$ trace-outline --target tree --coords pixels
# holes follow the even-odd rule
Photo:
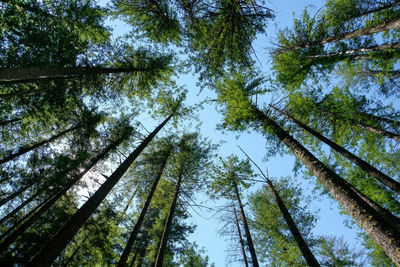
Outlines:
[[[399,262],[400,260],[396,253],[400,245],[398,229],[392,222],[397,217],[383,211],[376,210],[374,207],[374,202],[368,198],[344,180],[320,161],[295,139],[272,119],[249,101],[248,97],[256,89],[259,84],[250,83],[242,74],[235,73],[230,79],[226,79],[217,85],[220,103],[227,103],[225,111],[225,126],[230,129],[239,129],[245,125],[254,122],[258,122],[260,126],[261,131],[273,134],[291,150],[294,154],[317,178],[323,185],[344,207],[349,213],[383,249],[394,262]]]
[[[268,186],[271,191],[275,201],[279,208],[283,216],[288,227],[296,242],[306,261],[309,266],[320,266],[319,262],[316,259],[310,248],[304,239],[292,217],[288,209],[279,194],[272,182],[262,171],[260,167],[239,147],[246,156],[259,170],[261,174],[265,180]]]
[[[144,150],[147,145],[171,118],[171,114],[142,142],[114,172],[99,189],[74,215],[58,232],[49,242],[49,243],[40,250],[39,253],[32,258],[28,265],[33,266],[38,264],[50,266],[50,265],[61,252],[73,237],[79,229],[85,222],[120,179],[132,163],[140,154]]]
[[[250,179],[253,175],[250,165],[248,161],[241,161],[235,156],[230,156],[225,162],[220,158],[221,165],[215,167],[213,175],[212,194],[213,197],[222,197],[233,200],[239,208],[240,218],[244,228],[248,248],[250,252],[253,266],[259,266],[252,239],[249,226],[248,224],[243,205],[240,195],[239,186],[248,187],[246,180]]]
[[[173,149],[172,143],[168,143],[168,138],[163,139],[165,140],[159,141],[161,148],[158,150],[153,152],[154,154],[149,156],[146,160],[151,164],[155,164],[159,163],[159,168],[157,172],[150,190],[139,217],[136,222],[124,250],[118,263],[118,266],[125,266],[127,260],[130,252],[133,246],[142,223],[149,207],[154,194],[165,168],[169,157]]]
[[[275,111],[284,116],[291,121],[295,123],[300,127],[319,139],[327,144],[331,147],[354,163],[365,171],[370,175],[374,177],[382,183],[390,188],[394,191],[400,194],[400,183],[399,183],[390,177],[386,175],[366,162],[356,156],[350,152],[343,148],[309,127],[288,114],[280,110],[274,106],[270,105]]]
[[[184,194],[188,194],[194,190],[200,188],[203,173],[209,162],[210,153],[213,147],[203,140],[200,140],[198,133],[193,134],[189,134],[183,135],[176,145],[177,149],[174,159],[174,170],[171,170],[170,175],[176,180],[174,192],[170,206],[167,214],[165,220],[162,232],[162,234],[158,243],[158,250],[155,259],[154,266],[162,267],[166,251],[167,244],[171,230],[173,220],[178,200],[182,193],[185,183],[187,186]]]

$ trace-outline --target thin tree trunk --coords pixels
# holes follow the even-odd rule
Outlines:
[[[120,216],[117,222],[117,225],[119,225],[123,219],[123,218],[125,215],[128,209],[134,198],[135,197],[140,185],[140,183],[136,188],[134,192],[133,192],[126,205],[123,211],[122,211]]]
[[[110,151],[114,149],[125,140],[125,136],[119,138],[113,142],[100,153],[95,157],[91,159],[81,172],[69,179],[66,185],[60,188],[58,192],[51,197],[42,202],[40,209],[31,217],[23,223],[10,235],[2,242],[0,244],[0,251],[4,250],[8,247],[21,235],[45,212],[59,199],[77,182],[95,165],[101,160],[105,158]]]
[[[50,266],[78,231],[81,227],[97,208],[108,194],[118,182],[134,161],[163,127],[171,118],[173,114],[172,114],[167,118],[150,134],[142,142],[124,161],[114,172],[70,219],[52,238],[28,263],[27,266]]]
[[[259,267],[259,265],[255,251],[254,245],[252,239],[247,220],[241,200],[238,188],[236,182],[234,184],[234,189],[235,193],[238,203],[241,216],[245,232],[245,234],[251,257],[252,261],[252,265],[255,267]]]
[[[5,125],[19,121],[23,120],[21,119],[23,118],[14,118],[16,119],[5,120],[7,121],[2,121],[0,122],[0,126],[5,126]]]
[[[155,267],[163,267],[163,263],[166,247],[167,247],[168,237],[171,229],[172,223],[173,218],[176,206],[180,191],[181,184],[183,176],[183,167],[181,167],[175,189],[174,197],[169,210],[164,227],[160,242],[159,241],[159,246],[158,251],[155,262]]]
[[[357,126],[365,130],[367,130],[375,134],[377,134],[397,141],[400,142],[400,135],[374,126],[368,125],[364,123],[358,122],[358,121],[351,118],[347,118],[340,115],[334,112],[329,111],[322,109],[322,112],[332,116],[338,118],[345,120],[347,120]]]
[[[119,73],[126,73],[141,72],[148,71],[148,68],[136,68],[132,67],[126,68],[117,68],[95,67],[52,67],[48,68],[34,67],[28,68],[0,68],[0,84],[5,83],[22,83],[36,81],[46,79],[51,79],[63,77],[70,77],[86,75],[112,74]]]
[[[17,152],[13,153],[12,153],[6,157],[0,160],[0,165],[12,160],[22,155],[42,146],[43,145],[51,142],[57,139],[74,130],[78,129],[82,125],[78,125],[70,128],[59,133],[51,137],[33,145],[24,147],[20,147]]]
[[[280,210],[288,226],[291,233],[295,239],[297,244],[305,259],[307,263],[310,267],[319,267],[320,265],[311,251],[308,245],[305,241],[297,227],[297,226],[280,196],[273,185],[272,181],[267,177],[261,169],[249,156],[240,146],[240,149],[246,156],[258,169],[264,178],[271,191],[273,194],[274,198],[277,203]]]
[[[148,209],[149,206],[155,192],[160,179],[163,173],[168,160],[168,158],[171,152],[171,150],[170,150],[163,161],[160,167],[160,169],[153,183],[147,198],[145,202],[139,217],[136,222],[134,227],[128,240],[124,250],[117,265],[117,267],[121,267],[125,266],[132,248],[136,239],[139,230],[141,226]]]
[[[365,161],[355,155],[349,151],[335,143],[313,129],[304,124],[290,115],[286,113],[272,105],[270,105],[274,110],[296,124],[300,127],[328,145],[333,149],[354,163],[368,174],[376,179],[400,195],[400,183],[383,173]]]
[[[235,222],[238,233],[240,245],[241,245],[241,248],[243,259],[244,262],[246,267],[248,267],[248,260],[246,254],[244,241],[242,237],[241,231],[239,223],[239,218],[238,220],[237,212],[235,206],[233,206],[233,210],[235,218]]]
[[[0,207],[1,207],[5,204],[9,202],[9,201],[13,199],[20,194],[35,184],[35,182],[33,182],[21,188],[15,192],[4,198],[0,200]]]
[[[46,189],[42,189],[40,190],[39,190],[34,194],[26,200],[23,202],[16,208],[5,216],[0,220],[0,224],[1,224],[7,220],[11,217],[13,216],[20,210],[28,204],[41,193]]]
[[[80,244],[76,247],[74,251],[68,259],[63,265],[63,267],[69,267],[67,266],[71,263],[75,256],[81,249],[85,242],[94,231],[94,229],[91,230],[93,231],[89,231],[84,238]]]
[[[276,123],[257,108],[253,106],[255,114],[257,119],[264,123],[264,127],[270,128],[279,139],[292,150],[296,157],[306,165],[333,196],[365,230],[382,248],[395,264],[400,265],[400,233],[399,229],[392,226],[366,202],[352,188],[339,176],[321,162],[311,153]]]
[[[270,189],[271,190],[281,212],[292,234],[295,239],[297,244],[301,251],[307,263],[310,267],[319,267],[320,265],[319,263],[314,256],[310,249],[308,245],[303,238],[294,221],[281,198],[272,183],[269,179],[267,179],[267,183]]]
[[[289,51],[295,50],[299,50],[305,48],[309,48],[317,45],[321,45],[332,42],[336,42],[350,39],[360,37],[365,35],[369,35],[385,31],[396,29],[400,27],[400,19],[397,19],[371,27],[367,27],[350,32],[340,35],[329,37],[300,46],[296,45],[290,47],[278,49],[273,52],[275,54],[283,53]]]
[[[398,70],[389,71],[371,70],[364,70],[360,71],[357,71],[357,74],[364,76],[371,76],[375,77],[375,76],[383,74],[384,75],[388,75],[390,79],[390,77],[399,78],[400,76],[400,71]]]
[[[325,59],[330,58],[333,60],[338,61],[347,59],[350,60],[368,60],[372,58],[366,53],[381,51],[382,51],[388,56],[392,56],[394,52],[390,51],[386,51],[384,50],[400,48],[400,42],[396,42],[398,43],[388,43],[380,45],[372,46],[356,49],[338,52],[322,54],[308,56],[308,58],[321,59]]]

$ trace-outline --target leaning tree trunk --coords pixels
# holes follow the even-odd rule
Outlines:
[[[396,19],[391,21],[382,23],[371,27],[367,27],[350,32],[340,35],[324,38],[320,40],[312,42],[302,45],[294,45],[289,47],[283,48],[278,49],[273,52],[273,54],[277,54],[286,52],[294,50],[298,50],[315,46],[322,45],[332,42],[336,42],[350,39],[360,37],[365,35],[369,35],[399,28],[400,26],[400,19]]]
[[[348,183],[321,162],[311,153],[296,140],[284,130],[274,121],[258,109],[257,107],[253,106],[256,118],[264,124],[264,127],[271,129],[274,134],[287,146],[292,150],[296,157],[306,165],[333,196],[365,230],[385,252],[395,264],[400,265],[400,230],[389,224],[386,220],[391,218],[382,218],[382,215],[378,213],[356,193],[356,189],[351,187]]]
[[[289,212],[286,206],[274,186],[272,182],[264,173],[261,169],[248,155],[243,149],[239,147],[240,149],[246,156],[259,170],[265,179],[267,184],[270,189],[277,204],[288,226],[290,231],[294,238],[307,263],[311,267],[320,267],[319,263],[316,259],[308,245],[305,241],[297,227],[297,226]]]
[[[173,218],[178,199],[180,192],[181,185],[183,177],[183,167],[181,167],[179,173],[177,182],[175,188],[174,196],[167,216],[163,231],[159,245],[158,252],[156,258],[154,267],[162,267],[166,248],[167,247],[168,237],[170,233]]]
[[[12,243],[28,229],[35,221],[39,219],[41,215],[45,212],[58,200],[90,170],[94,166],[101,160],[105,158],[110,151],[113,150],[126,139],[126,136],[123,136],[117,139],[104,149],[98,155],[91,159],[89,161],[87,165],[83,166],[84,170],[70,178],[66,185],[62,186],[55,194],[47,199],[34,209],[35,210],[39,207],[38,212],[29,214],[33,214],[29,219],[24,222],[21,220],[18,222],[23,224],[20,225],[15,225],[11,228],[6,231],[2,236],[6,233],[13,231],[13,233],[5,238],[0,244],[0,251],[2,251],[9,247]]]
[[[21,119],[23,118],[14,118],[16,119],[5,120],[7,121],[2,121],[0,122],[0,126],[5,126],[5,125],[19,121],[23,120]]]
[[[270,105],[273,109],[311,134],[328,145],[333,149],[354,163],[368,174],[376,179],[400,195],[400,183],[396,181],[392,178],[385,174],[368,163],[355,155],[349,151],[335,143],[313,129],[304,124],[290,115],[286,113],[272,105]]]
[[[400,71],[398,70],[387,71],[379,70],[373,70],[367,69],[369,70],[365,70],[357,71],[356,73],[361,76],[370,76],[374,77],[380,75],[387,75],[390,79],[391,77],[395,78],[399,78],[400,76]]]
[[[246,267],[248,267],[248,260],[246,254],[244,240],[243,240],[238,218],[237,213],[235,206],[233,206],[233,210],[235,218],[235,224],[238,232],[239,242],[240,242],[243,259],[244,262]]]
[[[252,239],[247,220],[241,200],[238,188],[236,183],[234,183],[233,187],[236,198],[238,202],[239,208],[245,231],[245,234],[250,253],[251,255],[252,263],[254,267],[259,267],[259,265],[255,251],[255,250]]]
[[[388,131],[381,128],[363,123],[351,118],[347,118],[341,115],[334,112],[322,109],[321,110],[322,112],[328,115],[348,121],[362,129],[367,130],[375,134],[390,138],[399,142],[400,142],[400,136],[399,134]]]
[[[0,164],[3,164],[16,158],[35,149],[40,147],[45,144],[49,143],[57,139],[74,130],[78,129],[82,125],[79,125],[72,127],[61,132],[47,139],[30,146],[22,147],[20,147],[16,153],[12,153],[6,157],[0,160]]]
[[[284,203],[272,183],[269,179],[266,179],[267,183],[270,189],[271,190],[281,212],[289,228],[289,229],[293,236],[307,263],[310,267],[319,267],[320,265],[311,251],[307,243],[306,243],[297,227],[297,226],[290,214]]]
[[[36,183],[34,182],[33,182],[29,184],[23,187],[22,187],[18,190],[8,196],[4,198],[0,199],[0,207],[7,203],[26,190],[31,187]]]
[[[86,202],[55,235],[28,263],[27,266],[50,266],[68,244],[81,227],[97,208],[108,194],[118,182],[131,165],[135,160],[167,122],[172,118],[173,114],[172,114],[167,118],[151,133],[145,138],[142,142],[119,166],[113,173],[100,187]]]
[[[112,74],[119,73],[126,73],[141,72],[148,71],[150,68],[136,68],[132,67],[122,68],[92,67],[52,67],[48,68],[36,67],[31,67],[29,68],[0,68],[0,84],[17,83],[21,83],[32,82],[46,79],[50,79],[70,77],[86,75]]]
[[[137,235],[145,216],[150,205],[150,203],[156,190],[157,186],[162,175],[172,149],[171,149],[164,158],[159,171],[153,183],[147,198],[145,202],[140,215],[136,222],[134,227],[128,240],[124,250],[117,265],[118,267],[122,267],[125,266],[132,248],[136,239]]]

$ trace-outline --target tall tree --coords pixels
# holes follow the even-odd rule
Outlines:
[[[362,169],[370,175],[374,177],[382,183],[390,188],[394,191],[400,194],[400,183],[399,183],[393,179],[372,166],[352,153],[340,146],[333,142],[327,138],[306,125],[302,123],[298,120],[286,113],[272,105],[269,105],[280,114],[284,116],[288,119],[296,124],[300,127],[319,139],[353,162]]]
[[[400,258],[396,252],[400,249],[399,228],[392,226],[391,221],[396,219],[396,216],[377,212],[369,203],[375,203],[344,180],[320,161],[286,131],[267,115],[250,102],[248,98],[257,88],[259,84],[252,83],[241,74],[236,73],[224,82],[219,83],[217,87],[219,95],[219,101],[226,104],[226,108],[224,112],[225,126],[231,129],[240,129],[251,123],[255,122],[259,123],[261,131],[271,133],[287,146],[294,154],[317,178],[323,185],[344,207],[349,213],[382,248],[395,263],[400,263]]]
[[[258,165],[240,148],[246,156],[259,170],[261,174],[265,180],[268,186],[271,191],[274,198],[287,224],[290,231],[294,238],[306,261],[309,266],[320,266],[319,262],[316,259],[314,255],[311,251],[300,232],[289,211],[272,182],[264,173]]]
[[[142,223],[149,207],[155,191],[163,173],[169,157],[172,152],[173,148],[173,144],[168,142],[171,138],[166,138],[159,141],[161,147],[157,150],[152,153],[147,160],[150,164],[159,164],[158,169],[155,174],[154,180],[147,197],[140,214],[130,235],[124,250],[122,254],[118,263],[118,266],[125,266],[126,263],[133,245],[134,245],[136,238]],[[152,168],[149,165],[148,168]]]
[[[58,232],[49,242],[49,243],[40,250],[38,254],[34,256],[27,266],[34,266],[39,264],[45,266],[50,266],[51,264],[66,246],[80,228],[100,204],[102,201],[120,179],[133,162],[145,148],[148,144],[170,119],[171,119],[172,115],[170,115],[147,137],[143,141],[127,158],[102,185],[96,192],[73,216]]]
[[[213,175],[214,181],[211,187],[213,191],[213,197],[222,197],[236,201],[239,208],[240,218],[244,228],[248,248],[250,252],[252,265],[255,266],[259,266],[248,223],[247,218],[245,214],[244,207],[240,194],[239,190],[239,186],[244,187],[248,186],[246,183],[246,179],[250,179],[253,175],[250,165],[248,161],[241,161],[235,156],[231,156],[225,161],[221,160],[221,166],[216,166]]]

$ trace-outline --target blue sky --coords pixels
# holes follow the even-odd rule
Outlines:
[[[241,134],[238,138],[237,133],[222,133],[216,130],[216,125],[222,120],[213,105],[205,105],[204,109],[199,114],[199,118],[202,123],[201,128],[202,135],[209,138],[215,143],[223,142],[219,150],[220,156],[227,156],[234,153],[241,158],[245,158],[237,147],[239,144],[264,170],[268,169],[269,175],[273,177],[292,176],[294,183],[301,183],[306,194],[312,194],[313,182],[302,179],[301,174],[297,177],[293,177],[292,171],[294,164],[294,156],[278,156],[269,158],[267,162],[263,161],[266,151],[265,146],[266,138],[255,132]],[[323,1],[318,0],[310,1],[288,0],[280,1],[274,0],[269,3],[268,7],[275,11],[276,18],[269,23],[266,36],[260,36],[253,45],[259,60],[259,66],[265,74],[269,72],[268,48],[273,46],[272,43],[275,38],[278,29],[291,25],[294,12],[297,18],[306,6],[314,13],[322,6]],[[237,261],[227,265],[225,250],[229,249],[229,244],[225,242],[223,237],[218,236],[217,232],[222,225],[218,220],[218,216],[211,218],[212,212],[196,209],[200,216],[191,210],[192,217],[191,222],[197,224],[197,230],[189,239],[205,249],[210,261],[215,263],[217,267],[222,266],[243,266]],[[319,214],[320,218],[314,231],[314,235],[332,235],[343,236],[351,244],[357,244],[355,231],[347,228],[343,225],[344,216],[339,215],[336,203],[324,197],[318,197],[308,208],[312,210],[320,209]],[[189,90],[188,104],[195,104],[207,98],[214,98],[214,93],[206,89],[198,95],[199,89],[196,85],[196,77],[191,73],[179,78],[178,83],[185,86]],[[118,21],[108,22],[114,30],[114,36],[130,31],[128,26]],[[270,95],[261,99],[267,103],[279,96]],[[154,124],[150,121],[142,122],[148,129],[152,129]],[[206,196],[198,195],[198,202],[206,201]],[[207,202],[207,206],[214,207],[220,203]],[[101,0],[102,5],[109,1]]]

